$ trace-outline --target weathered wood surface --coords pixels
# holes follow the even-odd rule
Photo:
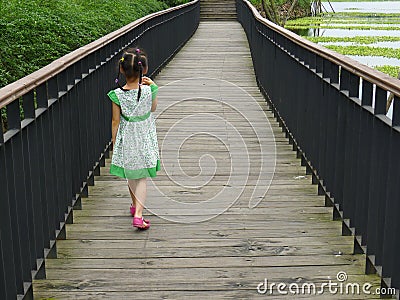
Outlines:
[[[332,208],[324,207],[324,198],[317,195],[317,191],[274,119],[257,88],[246,38],[239,24],[235,22],[203,22],[193,37],[156,79],[160,89],[157,123],[163,168],[159,175],[153,182],[149,181],[148,215],[152,225],[149,231],[142,232],[132,229],[129,212],[130,198],[125,181],[109,175],[109,160],[95,181],[95,186],[89,188],[89,197],[82,200],[82,210],[73,211],[74,224],[67,225],[67,239],[57,241],[58,258],[46,260],[47,279],[34,281],[35,298],[80,299],[252,299],[259,297],[274,299],[308,299],[316,297],[322,299],[371,299],[380,297],[362,293],[358,295],[334,294],[325,289],[322,295],[280,295],[275,287],[273,295],[257,295],[257,285],[266,278],[270,282],[322,284],[335,279],[338,272],[347,272],[349,282],[363,284],[367,282],[378,288],[380,280],[377,275],[364,275],[365,259],[364,255],[353,255],[353,237],[341,236],[341,222],[332,221]],[[260,174],[266,193],[262,196],[252,193],[259,183]],[[204,222],[195,222],[199,216],[204,218]],[[227,193],[221,192],[226,187]]]
[[[236,7],[235,0],[200,0],[200,17],[202,21],[213,20],[236,20]]]

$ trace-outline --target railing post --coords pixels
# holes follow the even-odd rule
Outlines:
[[[11,220],[11,214],[9,202],[10,202],[8,186],[8,180],[6,170],[6,160],[4,144],[0,144],[0,189],[1,193],[0,210],[0,225],[1,235],[0,239],[1,243],[1,253],[0,260],[2,261],[4,278],[5,294],[7,295],[4,299],[16,299],[18,293],[22,292],[23,288],[20,274],[21,270],[17,251],[14,251],[15,247],[14,240],[18,237],[13,235]]]
[[[362,92],[361,105],[364,106],[368,106],[372,107],[373,89],[373,84],[365,80],[362,80]]]
[[[386,115],[387,94],[387,91],[384,90],[378,86],[376,86],[375,97],[375,103],[374,114],[377,115]]]
[[[392,126],[395,127],[400,127],[400,97],[398,96],[394,96],[393,103],[393,109]]]

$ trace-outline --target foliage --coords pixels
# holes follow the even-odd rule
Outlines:
[[[311,1],[309,0],[298,0],[298,6],[302,8],[306,8],[309,9],[311,4]],[[275,0],[275,4],[279,6],[287,3],[291,3],[293,1],[287,0]],[[250,0],[250,1],[254,6],[259,7],[261,6],[261,0]],[[267,2],[269,2],[268,0]]]
[[[168,0],[164,1],[156,0],[132,0],[128,1],[124,0],[35,0],[0,0],[0,88],[37,70],[56,59],[113,31],[143,16],[166,8],[173,3],[189,2],[187,0]]]
[[[310,14],[310,8],[312,0],[249,0],[261,13],[264,17],[275,23],[279,25],[284,26],[287,20],[294,18],[297,18],[302,16],[306,16]]]

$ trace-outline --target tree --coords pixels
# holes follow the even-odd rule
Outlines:
[[[262,10],[264,13],[267,19],[281,26],[284,26],[286,22],[289,18],[297,4],[298,4],[298,0],[291,0],[291,4],[289,8],[286,12],[282,12],[277,4],[275,0],[261,0],[261,4]]]

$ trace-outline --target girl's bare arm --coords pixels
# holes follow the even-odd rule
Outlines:
[[[150,86],[151,85],[155,83],[148,77],[144,76],[142,79],[142,83]],[[151,112],[154,112],[156,109],[158,101],[157,97],[152,100]]]
[[[115,143],[116,137],[120,120],[120,107],[116,104],[113,101],[112,106],[112,141],[114,145]]]
[[[157,97],[152,101],[151,112],[154,112],[156,109],[158,101]]]

